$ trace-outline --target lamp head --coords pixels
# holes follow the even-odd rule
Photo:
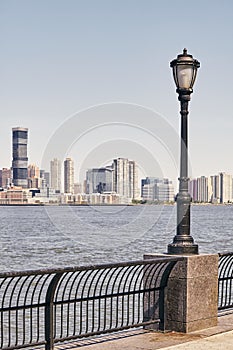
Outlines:
[[[177,88],[177,92],[180,94],[185,94],[189,95],[191,94],[193,90],[192,90],[196,77],[197,73],[197,69],[200,67],[200,63],[195,59],[194,60],[193,56],[187,53],[186,47],[183,51],[183,53],[178,55],[177,58],[170,62],[170,67],[172,67],[174,80]]]

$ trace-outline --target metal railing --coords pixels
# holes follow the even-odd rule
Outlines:
[[[4,273],[0,274],[0,349],[17,349],[44,345],[46,350],[54,349],[54,343],[90,336],[156,323],[160,329],[164,329],[165,311],[164,304],[165,290],[170,272],[177,261],[183,258],[162,258],[114,264],[31,271]]]
[[[233,308],[233,252],[228,252],[230,253],[219,254],[218,285],[218,310],[222,310],[229,309]]]

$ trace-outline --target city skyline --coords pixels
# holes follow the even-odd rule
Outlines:
[[[147,177],[140,180],[140,189],[137,184],[137,174],[138,170],[135,161],[124,158],[113,159],[112,164],[105,167],[88,169],[86,172],[86,179],[81,183],[74,182],[74,164],[72,158],[66,158],[63,163],[64,167],[64,190],[61,186],[61,161],[55,158],[50,162],[51,170],[51,174],[42,170],[35,164],[29,164],[27,167],[27,174],[26,179],[27,187],[21,177],[22,186],[15,185],[13,176],[14,172],[13,169],[4,168],[0,169],[0,185],[1,189],[0,194],[2,204],[36,204],[40,203],[81,204],[126,204],[132,201],[144,203],[149,203],[174,202],[175,197],[174,187],[172,182],[169,178]],[[193,178],[189,179],[188,190],[194,203],[207,203],[218,204],[233,203],[233,175],[222,172],[217,174],[208,176],[203,175],[197,178]],[[13,128],[13,157],[18,153],[20,154],[22,144],[18,144],[19,138],[15,133],[23,132],[17,128]],[[19,148],[19,152],[16,152],[15,145]],[[27,133],[27,129],[22,130]]]
[[[215,1],[209,2],[197,1],[195,7],[190,3],[183,7],[183,2],[169,3],[149,0],[145,3],[140,1],[128,1],[110,2],[102,0],[98,3],[70,1],[41,1],[37,3],[23,0],[20,3],[2,0],[0,6],[1,29],[0,34],[2,52],[1,59],[1,120],[0,149],[5,151],[0,154],[0,167],[8,167],[11,151],[10,128],[15,125],[26,125],[33,136],[30,140],[30,161],[41,163],[45,147],[58,128],[62,127],[71,116],[92,106],[113,102],[130,103],[148,108],[161,115],[179,137],[180,128],[179,105],[169,64],[185,47],[201,64],[190,105],[189,126],[189,139],[190,161],[192,165],[192,176],[196,177],[208,173],[217,173],[220,169],[233,174],[233,164],[230,160],[233,143],[231,133],[233,123],[231,103],[233,68],[229,63],[225,74],[219,67],[222,62],[230,62],[233,55],[232,35],[233,31],[233,2],[228,0],[222,3]],[[125,138],[135,141],[136,146],[147,142],[146,134],[136,135],[128,127]],[[80,153],[89,152],[95,147],[97,136],[93,135],[92,140],[88,140]],[[93,166],[101,166],[102,159],[98,159],[100,152],[96,159],[92,155]],[[103,144],[108,134],[113,138],[114,125],[109,132],[102,135]],[[146,145],[145,156],[147,150],[155,153],[157,148]],[[112,152],[108,159],[115,157],[114,145],[110,145]],[[178,29],[180,17],[182,20],[182,36]],[[117,156],[133,157],[119,152]],[[144,164],[140,164],[140,159],[135,159],[143,170]],[[160,165],[161,161],[156,155],[155,159]],[[117,136],[120,143],[121,138]]]
[[[66,157],[63,163],[63,180],[62,182],[61,160],[57,158],[50,159],[50,173],[40,168],[35,164],[28,164],[28,128],[18,127],[12,127],[12,164],[11,168],[4,168],[0,169],[0,177],[1,197],[4,203],[14,200],[14,195],[16,195],[16,202],[28,202],[28,198],[37,197],[34,199],[38,201],[51,200],[60,201],[64,204],[76,202],[80,204],[89,202],[94,204],[115,203],[127,202],[129,200],[143,200],[151,202],[169,202],[174,200],[175,194],[173,183],[169,178],[153,177],[147,176],[143,179],[138,179],[138,164],[133,160],[126,158],[119,157],[112,160],[112,164],[97,168],[86,169],[86,177],[83,181],[83,184],[79,182],[75,182],[74,168],[74,160],[70,157]],[[218,175],[211,175],[207,178],[204,174],[199,177],[189,179],[189,192],[194,202],[203,203],[232,203],[233,197],[233,176],[224,172],[219,172]],[[22,191],[25,189],[30,191],[27,193]],[[63,181],[64,186],[60,185]],[[84,198],[81,194],[85,194]]]
[[[51,174],[47,182],[55,191],[62,192],[62,188],[64,187],[64,193],[69,193],[68,187],[71,189],[76,185],[84,182],[88,172],[95,170],[99,173],[102,169],[109,170],[113,165],[106,164],[102,167],[94,167],[85,169],[85,177],[80,179],[75,176],[75,171],[74,162],[71,157],[67,157],[63,160],[64,164],[64,168],[63,177],[61,166],[62,161],[57,158],[50,159],[50,169],[40,169],[37,163],[30,162],[28,157],[28,128],[22,127],[12,127],[12,159],[8,162],[12,164],[10,167],[0,167],[1,174],[3,183],[6,184],[9,182],[9,178],[8,174],[11,169],[12,173],[12,179],[15,186],[22,186],[23,188],[34,187],[32,186],[28,186],[28,182],[30,178],[29,172],[43,172],[43,178],[47,174]],[[204,178],[209,179],[216,177],[216,173],[221,174],[225,174],[226,172],[222,170],[206,175],[201,174],[195,177],[190,176],[190,182]],[[140,178],[138,175],[138,168],[137,170],[136,182],[140,185],[143,178],[142,173]],[[158,174],[143,174],[148,178],[159,178]],[[24,172],[23,180],[18,178],[18,172]],[[114,160],[121,159],[129,160],[125,157],[118,157]],[[134,164],[136,162],[133,160],[128,162]],[[67,171],[65,168],[68,163],[69,165]],[[164,178],[170,178],[165,174]],[[178,182],[173,184],[175,188]],[[23,166],[24,169],[18,168]],[[65,186],[61,186],[63,182]],[[208,196],[207,194],[203,196]]]
[[[200,177],[193,179],[189,180],[189,192],[192,198],[193,202],[206,203],[210,202],[214,204],[232,203],[233,197],[233,176],[224,172],[220,172],[219,174],[207,177],[203,175]]]
[[[61,159],[55,158],[50,161],[50,173],[33,163],[28,164],[28,128],[18,127],[12,127],[12,168],[2,168],[0,171],[0,177],[1,197],[4,203],[14,200],[14,194],[17,198],[15,202],[19,203],[23,202],[27,203],[29,197],[32,202],[34,197],[37,202],[46,198],[47,202],[52,196],[53,200],[61,194],[68,195],[59,199],[62,203],[66,204],[78,200],[75,196],[72,200],[72,195],[84,193],[88,195],[97,194],[101,195],[108,194],[108,199],[103,196],[95,199],[99,203],[107,201],[108,203],[117,201],[119,204],[122,200],[125,203],[131,200],[136,200],[145,199],[140,194],[140,180],[138,176],[138,166],[136,162],[127,158],[116,158],[112,160],[112,164],[101,168],[86,169],[86,177],[82,184],[75,182],[74,169],[74,160],[70,157],[66,157],[63,163],[63,182],[62,177]],[[151,201],[157,200],[170,201],[174,196],[174,192],[167,196],[167,189],[168,179],[156,184],[155,192],[153,196],[148,197]],[[84,198],[79,197],[78,202],[83,202]],[[88,200],[93,201],[92,196]],[[172,185],[172,180],[168,182]],[[24,190],[30,190],[25,192]]]

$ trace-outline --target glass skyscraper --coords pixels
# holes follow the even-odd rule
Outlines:
[[[12,129],[12,140],[13,150],[12,154],[13,158],[12,162],[13,180],[13,184],[16,186],[20,186],[23,188],[27,188],[28,184],[27,180],[28,176],[28,168],[27,170],[28,164],[27,150],[28,134],[28,128],[17,127]]]

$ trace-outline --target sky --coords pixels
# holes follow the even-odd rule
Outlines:
[[[82,181],[87,168],[105,165],[116,157],[128,157],[138,162],[142,176],[161,176],[173,178],[178,178],[180,120],[178,100],[169,62],[183,51],[184,46],[201,63],[189,108],[189,134],[190,176],[212,175],[222,171],[233,174],[232,152],[233,148],[233,114],[232,110],[233,88],[233,2],[229,0],[215,1],[206,0],[191,2],[178,1],[136,0],[0,0],[0,167],[10,167],[12,158],[11,129],[18,126],[29,128],[29,142],[28,151],[29,163],[34,163],[49,170],[49,160],[56,156],[63,160],[67,156],[74,158],[77,181]]]

